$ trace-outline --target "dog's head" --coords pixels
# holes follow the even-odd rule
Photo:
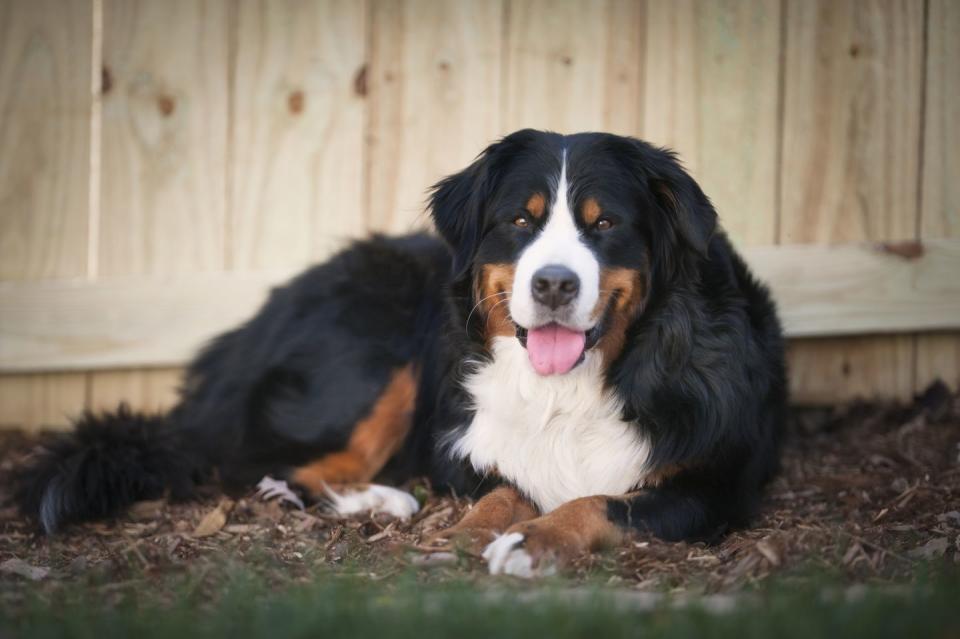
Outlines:
[[[631,138],[591,132],[569,136],[523,129],[488,147],[470,167],[441,181],[432,191],[431,211],[437,229],[454,251],[454,278],[471,284],[473,310],[482,320],[483,337],[514,336],[526,345],[532,366],[542,375],[564,374],[579,364],[587,350],[598,346],[608,364],[621,353],[627,328],[642,313],[653,285],[665,285],[684,274],[692,260],[703,259],[716,225],[716,214],[704,194],[671,153]]]

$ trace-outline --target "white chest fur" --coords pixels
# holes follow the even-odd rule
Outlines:
[[[494,340],[492,362],[481,367],[465,381],[465,387],[473,397],[476,411],[474,419],[451,448],[455,454],[470,461],[479,473],[494,471],[513,482],[536,502],[543,512],[547,512],[574,498],[603,494],[614,495],[627,492],[642,482],[650,447],[635,425],[621,420],[621,401],[604,388],[600,353],[588,352],[585,361],[566,375],[543,377],[536,374],[522,345],[515,338],[499,337]]]

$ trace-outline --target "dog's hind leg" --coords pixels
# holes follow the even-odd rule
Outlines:
[[[401,447],[411,428],[416,397],[416,382],[411,365],[396,371],[367,415],[356,424],[344,449],[326,454],[311,462],[293,469],[287,477],[288,482],[314,499],[327,502],[332,511],[340,515],[349,516],[367,511],[384,512],[393,516],[407,518],[419,509],[416,500],[405,492],[385,486],[369,484]],[[283,492],[274,490],[271,495],[291,501]]]

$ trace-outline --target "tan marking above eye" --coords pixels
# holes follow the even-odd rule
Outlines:
[[[581,208],[581,212],[583,220],[586,226],[592,226],[596,224],[600,218],[602,211],[598,202],[593,197],[589,197],[584,200]]]
[[[541,193],[534,193],[528,200],[525,207],[529,214],[536,219],[540,219],[544,215],[546,207],[546,197]]]

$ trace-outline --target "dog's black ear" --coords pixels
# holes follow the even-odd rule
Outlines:
[[[429,198],[429,209],[437,231],[452,249],[454,260],[452,269],[455,279],[458,279],[470,269],[481,239],[483,219],[483,205],[486,199],[488,189],[487,160],[489,148],[468,167],[460,172],[445,178],[432,187]]]
[[[709,243],[717,229],[717,215],[711,203],[696,182],[683,168],[672,151],[655,147],[641,140],[629,139],[629,153],[632,158],[632,171],[637,178],[644,180],[663,216],[663,222],[674,238],[695,255],[703,257],[707,255]]]
[[[515,132],[491,144],[463,171],[445,178],[432,187],[429,196],[429,209],[436,228],[442,237],[452,248],[454,256],[453,275],[457,280],[469,272],[483,235],[487,209],[499,186],[501,180],[517,157],[529,150],[544,133],[531,129],[524,129]]]
[[[660,151],[663,159],[655,163],[653,170],[649,178],[649,184],[658,202],[667,214],[667,221],[681,241],[701,257],[706,257],[709,243],[717,229],[717,213],[708,198],[696,182],[679,164],[671,152]]]

